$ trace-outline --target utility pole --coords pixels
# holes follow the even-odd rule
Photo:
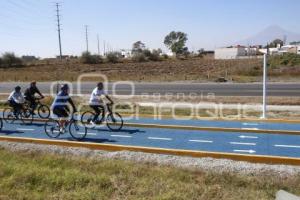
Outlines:
[[[106,43],[104,39],[103,44],[103,54],[105,57],[106,53]]]
[[[61,28],[60,19],[59,8],[60,4],[58,3],[56,3],[56,10],[57,22],[58,34],[59,46],[60,56],[60,60],[62,60],[62,54],[61,39]]]
[[[85,25],[85,29],[86,41],[86,51],[89,52],[88,39],[88,25]]]
[[[99,38],[99,34],[97,34],[97,45],[98,51],[98,55],[100,55],[100,49]]]

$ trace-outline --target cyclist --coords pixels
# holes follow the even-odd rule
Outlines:
[[[69,87],[67,84],[63,84],[65,85],[62,85],[61,90],[57,95],[52,104],[51,108],[53,112],[56,116],[60,118],[59,123],[61,133],[62,132],[64,131],[67,120],[66,118],[70,117],[69,116],[70,111],[68,105],[69,104],[72,106],[73,112],[76,112],[76,108],[70,96],[69,95]]]
[[[16,117],[19,112],[20,114],[20,112],[23,107],[23,105],[25,101],[24,97],[21,92],[21,88],[20,86],[16,86],[13,92],[11,92],[10,96],[9,94],[8,101],[9,105],[13,108],[13,112]]]
[[[92,121],[91,122],[92,125],[95,125],[99,116],[101,112],[102,109],[104,115],[104,103],[102,99],[99,97],[105,96],[110,102],[112,104],[114,103],[110,97],[107,94],[104,90],[104,87],[102,82],[100,82],[96,85],[98,86],[92,91],[89,102],[89,106],[95,111],[95,115]]]
[[[36,81],[34,81],[30,83],[30,87],[26,89],[24,94],[25,98],[25,100],[29,102],[29,105],[31,109],[31,114],[35,115],[34,114],[34,110],[35,110],[37,105],[35,100],[36,100],[35,96],[36,92],[41,98],[45,98],[44,97],[37,87],[36,85]]]

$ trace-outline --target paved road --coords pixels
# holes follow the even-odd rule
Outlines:
[[[111,132],[105,127],[101,127],[97,129],[89,129],[87,137],[85,141],[98,143],[127,145],[149,147],[156,147],[173,149],[220,152],[259,155],[283,156],[300,158],[300,136],[290,135],[243,133],[245,132],[238,133],[199,131],[192,131],[168,129],[148,128],[142,128],[124,127],[122,131],[118,132]],[[162,120],[158,121],[152,119],[142,118],[138,120],[128,120],[131,122],[164,124],[177,124],[205,126],[230,127],[249,128],[261,128],[293,130],[299,130],[300,125],[294,124],[259,123],[232,122],[208,121],[204,121],[194,120],[184,121]],[[23,137],[49,139],[44,132],[43,123],[37,123],[32,125],[10,124],[4,123],[3,129],[0,134],[15,137]],[[60,140],[71,140],[70,134],[66,133],[60,137]]]
[[[133,87],[126,85],[116,85],[116,94],[123,95],[128,95],[133,94],[138,95],[145,94],[149,94],[151,95],[159,93],[163,95],[170,93],[174,95],[183,93],[186,95],[191,94],[206,95],[211,92],[217,96],[262,96],[262,85],[259,83],[242,84],[222,83],[216,84],[218,83],[135,83]],[[300,83],[272,83],[268,85],[268,96],[300,96]],[[7,83],[0,83],[0,93],[7,93],[11,91],[14,86],[18,84],[23,88],[27,87],[28,83],[15,83],[9,82]],[[84,83],[81,88],[83,94],[89,94],[94,87],[95,87],[95,83]],[[42,92],[46,93],[50,93],[50,87],[51,83],[39,83],[38,85]],[[110,83],[108,87],[109,93],[112,93],[112,84]],[[73,83],[74,93],[77,93],[77,85]]]

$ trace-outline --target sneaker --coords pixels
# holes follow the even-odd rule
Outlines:
[[[96,126],[96,123],[94,121],[90,121],[90,123],[92,126]]]

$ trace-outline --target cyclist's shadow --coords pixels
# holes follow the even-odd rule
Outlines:
[[[145,133],[145,131],[142,131],[138,129],[122,129],[118,131],[112,131],[106,128],[95,128],[93,129],[87,129],[90,130],[94,130],[100,132],[115,133],[123,133],[132,134],[141,133]]]

